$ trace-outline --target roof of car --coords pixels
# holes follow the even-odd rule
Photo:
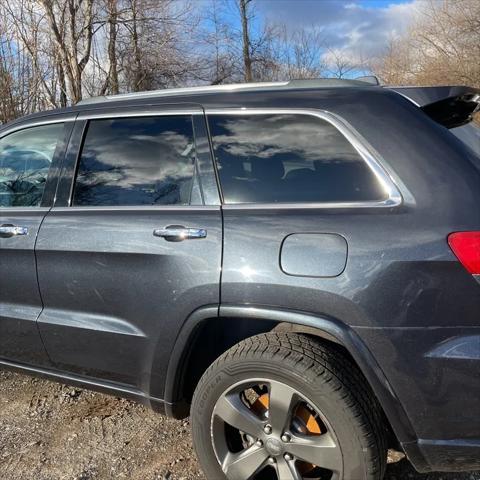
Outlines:
[[[278,103],[287,97],[292,99],[318,92],[329,96],[347,90],[352,94],[358,94],[367,92],[390,93],[394,92],[403,96],[419,107],[425,106],[448,98],[466,95],[480,95],[480,90],[462,86],[415,87],[407,86],[389,87],[381,86],[376,77],[362,77],[354,80],[325,78],[317,79],[293,80],[286,82],[269,82],[206,86],[166,89],[87,98],[70,107],[35,113],[17,120],[11,123],[56,115],[67,115],[89,110],[97,110],[105,108],[168,104],[201,105],[207,108],[223,108],[236,105],[241,101],[246,101],[248,106],[259,105],[265,106],[269,102]]]
[[[293,80],[284,82],[268,82],[246,83],[219,85],[210,85],[180,88],[165,89],[142,92],[129,93],[88,98],[81,101],[76,105],[82,105],[113,102],[138,99],[153,98],[160,98],[180,96],[190,96],[210,94],[247,92],[278,91],[319,88],[334,88],[357,87],[363,87],[373,84],[366,80],[358,80],[327,78],[322,78],[318,79]]]

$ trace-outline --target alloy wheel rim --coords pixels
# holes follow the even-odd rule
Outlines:
[[[304,395],[294,388],[282,382],[270,379],[250,379],[238,383],[227,389],[218,399],[213,410],[211,422],[211,439],[217,460],[226,477],[230,480],[301,480],[305,479],[338,480],[342,478],[343,458],[339,443],[332,427],[321,411]]]

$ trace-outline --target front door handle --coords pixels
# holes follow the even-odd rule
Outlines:
[[[0,238],[8,238],[16,236],[25,235],[29,234],[28,233],[28,228],[23,226],[18,226],[11,224],[4,224],[0,226]]]
[[[176,225],[172,225],[166,227],[162,229],[156,229],[152,232],[154,236],[161,237],[168,241],[177,242],[182,241],[188,239],[199,239],[207,237],[207,230],[200,228],[193,228]]]

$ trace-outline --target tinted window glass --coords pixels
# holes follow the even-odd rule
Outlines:
[[[225,203],[280,202],[341,202],[383,200],[386,196],[373,173],[358,153],[339,131],[329,123],[317,117],[291,114],[257,115],[212,115],[209,119],[217,165],[224,196]]]
[[[58,142],[63,138],[64,127],[62,123],[35,127],[16,132],[0,139],[0,207],[27,207],[40,206],[48,174]]]
[[[90,121],[80,158],[73,201],[74,205],[114,206],[143,205],[184,205],[189,203],[192,187],[195,157],[192,122],[190,116],[167,116],[163,117],[128,118]]]

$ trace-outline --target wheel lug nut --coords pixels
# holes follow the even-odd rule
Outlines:
[[[285,453],[284,455],[284,459],[287,461],[289,461],[293,460],[293,456],[288,453]]]
[[[291,438],[290,435],[285,433],[281,436],[281,440],[285,443],[286,443],[290,442]]]
[[[276,463],[276,461],[274,457],[269,457],[268,459],[268,463],[272,465]]]
[[[265,425],[264,428],[264,432],[267,434],[271,434],[272,432],[272,427],[269,425]]]
[[[262,447],[263,445],[263,444],[262,440],[257,440],[255,444],[257,447]]]

